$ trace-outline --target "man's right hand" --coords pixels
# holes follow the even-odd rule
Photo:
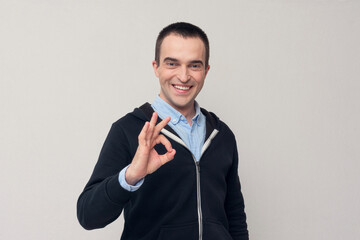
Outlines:
[[[154,172],[163,165],[173,159],[176,152],[172,147],[170,142],[165,136],[160,134],[161,129],[162,129],[167,125],[170,120],[170,116],[166,118],[156,125],[158,114],[154,112],[150,121],[151,122],[146,122],[143,128],[138,137],[139,144],[137,150],[133,159],[130,165],[125,174],[125,179],[127,183],[131,185],[135,185],[139,181],[147,175]],[[160,143],[164,145],[167,151],[164,155],[159,155],[154,148],[155,145]]]

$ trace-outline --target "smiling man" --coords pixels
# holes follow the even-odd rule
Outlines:
[[[177,240],[189,239],[220,240],[235,239],[242,240],[249,239],[244,208],[244,203],[238,175],[238,158],[235,137],[229,128],[214,114],[200,108],[195,99],[202,88],[209,69],[209,43],[206,34],[198,27],[188,23],[174,23],[161,30],[156,42],[155,59],[152,63],[156,77],[159,78],[161,89],[152,104],[146,103],[114,123],[107,137],[92,175],[84,190],[78,199],[77,213],[80,224],[86,229],[102,228],[116,219],[124,209],[125,224],[121,239],[156,239]]]

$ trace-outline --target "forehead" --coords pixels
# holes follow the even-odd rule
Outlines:
[[[189,59],[194,60],[195,57],[198,60],[205,60],[205,47],[203,41],[198,37],[189,37],[185,38],[179,35],[173,34],[169,34],[171,35],[166,36],[163,41],[161,45],[160,52],[160,59],[163,59],[167,57],[171,57],[179,59]]]

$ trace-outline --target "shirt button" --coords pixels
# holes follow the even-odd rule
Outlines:
[[[172,123],[173,121],[174,125],[177,121],[177,119],[173,119]]]

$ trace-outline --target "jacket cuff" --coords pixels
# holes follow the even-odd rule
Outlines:
[[[116,174],[116,175],[110,178],[107,183],[106,187],[106,191],[108,196],[110,200],[111,201],[117,204],[125,204],[130,198],[132,194],[132,192],[130,192],[124,189],[120,184],[118,178],[119,174]]]

